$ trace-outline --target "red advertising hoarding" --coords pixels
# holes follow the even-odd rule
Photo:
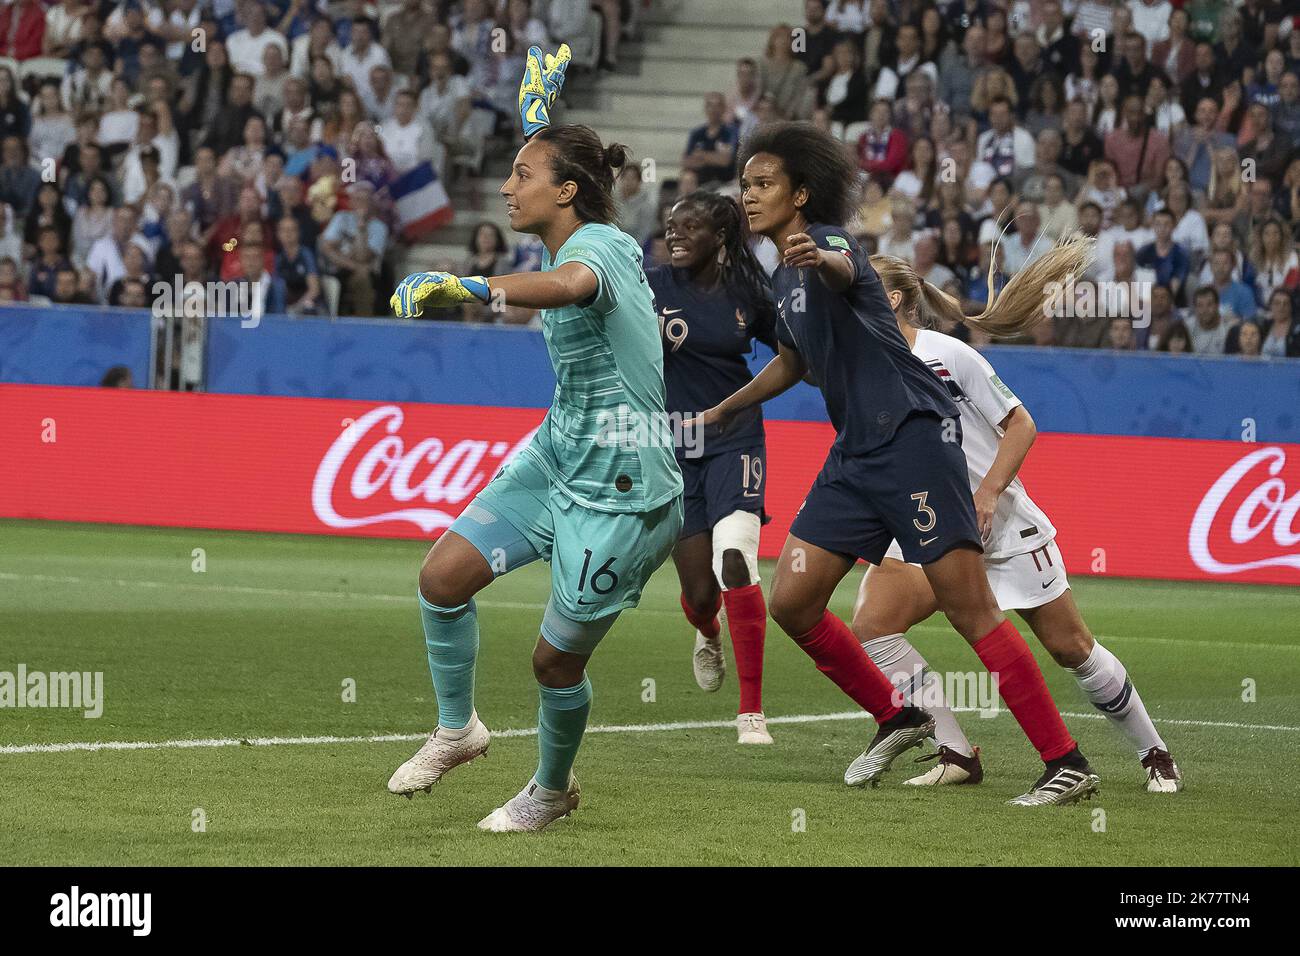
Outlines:
[[[274,397],[170,393],[0,384],[0,435],[7,458],[0,472],[0,517],[306,533],[431,538],[446,528],[507,459],[526,442],[543,415],[541,410]],[[1070,572],[1116,576],[1300,584],[1300,445],[1085,435],[1042,434],[1021,473],[1030,492],[1053,520]],[[820,466],[834,433],[825,423],[768,422],[767,508],[775,519],[763,531],[762,555],[777,556],[789,524]]]

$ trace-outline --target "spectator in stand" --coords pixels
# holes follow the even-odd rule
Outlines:
[[[1293,238],[1284,221],[1277,217],[1269,217],[1253,232],[1249,249],[1249,257],[1256,269],[1255,286],[1257,302],[1269,303],[1274,292],[1280,289],[1291,296],[1300,285],[1300,260],[1295,249]]]
[[[343,285],[342,301],[347,305],[340,310],[348,314],[364,316],[381,314],[376,303],[379,273],[388,239],[388,229],[375,214],[373,200],[374,188],[367,182],[356,182],[350,187],[347,194],[352,208],[335,212],[319,240],[318,247],[327,267],[339,277]]]
[[[759,77],[757,61],[748,56],[737,61],[735,83],[727,97],[727,120],[737,127],[739,137],[742,142],[746,139],[749,133],[757,124],[757,106],[762,93]]]
[[[262,200],[256,189],[250,185],[245,185],[239,190],[236,208],[216,222],[204,232],[209,260],[215,263],[221,262],[224,254],[233,253],[246,229],[250,224],[265,225]],[[269,230],[262,229],[263,235],[269,236]]]
[[[254,107],[267,118],[277,117],[284,108],[285,91],[290,79],[301,82],[289,72],[285,55],[282,48],[277,45],[268,45],[263,52],[263,72],[255,78],[254,93]]]
[[[6,66],[0,66],[0,136],[18,136],[25,139],[30,132],[32,120],[29,108],[19,93],[13,72]]]
[[[37,238],[37,253],[30,265],[28,284],[28,294],[53,298],[56,274],[61,270],[70,270],[74,267],[64,253],[64,243],[57,228],[53,226],[40,227]]]
[[[1214,153],[1222,149],[1231,149],[1234,144],[1233,137],[1219,129],[1219,107],[1216,101],[1207,96],[1200,99],[1195,106],[1194,123],[1175,134],[1173,142],[1173,154],[1187,166],[1189,182],[1194,191],[1203,192],[1208,189],[1214,172]]]
[[[180,200],[190,211],[200,230],[206,233],[220,220],[233,212],[238,204],[240,185],[238,181],[218,168],[216,152],[213,148],[204,146],[195,152],[194,181],[182,191]]]
[[[1014,236],[1007,236],[1002,242],[1003,258],[1003,268],[1007,276],[1012,276],[1042,256],[1050,247],[1050,241],[1042,233],[1042,226],[1037,207],[1033,202],[1021,200],[1016,208],[1016,232]]]
[[[1125,198],[1116,208],[1112,224],[1103,230],[1098,239],[1095,251],[1097,262],[1101,265],[1096,278],[1106,280],[1113,278],[1113,256],[1115,247],[1122,243],[1126,243],[1136,251],[1155,241],[1155,234],[1152,229],[1144,225],[1141,212],[1141,205],[1131,198]]]
[[[643,246],[647,243],[658,225],[658,198],[655,191],[644,184],[640,166],[630,163],[621,169],[618,177],[615,202],[620,227]]]
[[[1259,352],[1264,356],[1272,358],[1300,358],[1300,322],[1296,321],[1293,314],[1295,305],[1293,297],[1287,290],[1278,288],[1268,298],[1267,320]]]
[[[40,174],[30,164],[26,139],[17,135],[7,135],[0,147],[0,201],[12,207],[14,215],[19,220],[25,219],[34,201],[41,184]]]
[[[29,253],[36,248],[40,230],[47,228],[55,229],[60,241],[60,247],[66,250],[71,240],[71,218],[65,209],[62,196],[56,183],[43,181],[25,220],[23,238]]]
[[[1244,358],[1258,358],[1262,357],[1263,336],[1260,328],[1255,322],[1244,322],[1232,328],[1224,349],[1225,354],[1238,355]]]
[[[384,21],[381,31],[382,46],[390,56],[392,69],[400,75],[413,76],[417,71],[423,40],[434,19],[425,9],[422,0],[400,0],[400,7]]]
[[[326,18],[317,18],[307,32],[295,38],[291,44],[290,69],[293,74],[304,80],[310,80],[313,65],[318,58],[324,58],[336,71],[342,55],[342,48],[338,42],[330,20]]]
[[[20,62],[41,56],[46,28],[46,15],[38,0],[12,0],[0,9],[0,57],[10,57]]]
[[[723,94],[714,92],[706,95],[704,105],[706,123],[692,130],[689,135],[682,161],[683,168],[694,170],[702,184],[730,182],[735,176],[736,155],[739,144],[736,128],[725,120],[726,104]],[[811,4],[819,0],[810,0]]]
[[[1233,259],[1231,253],[1225,250],[1216,250],[1210,255],[1211,283],[1209,287],[1215,289],[1218,309],[1235,320],[1254,318],[1258,310],[1258,306],[1253,288],[1249,285],[1233,277]],[[1198,342],[1198,351],[1204,351],[1200,348]]]
[[[66,149],[76,138],[76,130],[71,117],[63,108],[58,81],[51,78],[42,81],[33,112],[33,119],[29,137],[29,144],[32,155],[39,161],[60,158]]]
[[[1198,266],[1209,253],[1209,239],[1207,227],[1203,215],[1192,207],[1192,195],[1186,182],[1173,182],[1165,188],[1164,199],[1166,206],[1176,219],[1174,239],[1188,251],[1194,266]],[[1170,162],[1177,163],[1177,159]]]
[[[1155,271],[1155,281],[1169,288],[1173,293],[1176,301],[1182,298],[1182,291],[1186,283],[1190,267],[1190,259],[1186,250],[1173,239],[1173,232],[1176,220],[1172,212],[1167,209],[1161,209],[1153,217],[1154,240],[1137,250],[1136,265]]]
[[[240,270],[239,281],[251,287],[250,294],[255,299],[260,296],[260,308],[262,314],[284,314],[287,309],[286,281],[267,266],[270,249],[265,249],[259,244],[250,242],[241,245],[239,250]]]
[[[506,273],[510,262],[510,251],[504,235],[494,223],[481,222],[474,229],[468,247],[468,256],[460,266],[459,275],[478,275],[488,278]],[[462,306],[462,319],[467,322],[494,322],[498,317],[491,303],[472,302]]]
[[[795,55],[804,66],[810,81],[814,86],[821,87],[833,74],[835,67],[832,57],[834,47],[842,38],[839,32],[827,22],[825,0],[804,0],[805,20],[802,37],[804,42],[794,51]]]
[[[54,304],[83,305],[94,305],[94,301],[80,290],[78,272],[73,268],[66,268],[58,271],[55,276],[54,286],[50,298]]]
[[[82,18],[92,10],[92,4],[86,0],[59,0],[45,13],[45,27],[42,43],[42,55],[48,57],[67,58],[71,56],[73,48],[82,37]]]
[[[279,250],[275,256],[274,275],[283,285],[285,290],[285,311],[294,315],[319,315],[324,309],[324,304],[316,259],[311,250],[302,245],[300,225],[297,219],[290,215],[277,221],[276,236]]]
[[[1136,347],[1132,318],[1127,317],[1115,317],[1110,319],[1108,327],[1108,346],[1113,351],[1134,351]]]
[[[842,133],[844,127],[859,120],[867,112],[867,79],[861,67],[859,45],[848,39],[843,39],[834,46],[832,54],[833,71],[827,82],[824,96],[832,124]]]
[[[1059,174],[1052,174],[1045,178],[1042,201],[1039,205],[1039,214],[1045,236],[1053,242],[1063,240],[1074,232],[1078,223],[1078,212],[1075,206],[1070,202],[1063,177]]]
[[[61,80],[61,91],[62,99],[67,108],[74,113],[97,112],[104,109],[109,100],[113,75],[110,68],[111,56],[105,45],[97,43],[83,45],[78,53],[70,58],[70,69]]]
[[[999,177],[1009,177],[1032,167],[1035,160],[1035,142],[1026,129],[1015,124],[1013,108],[1010,99],[1000,96],[992,100],[989,107],[990,128],[979,136],[976,146],[976,158],[989,163]]]
[[[868,126],[858,139],[857,148],[858,166],[868,174],[881,179],[882,183],[890,183],[905,168],[910,150],[910,144],[904,131],[894,126],[892,102],[885,99],[878,99],[872,104]]]
[[[1109,134],[1105,141],[1105,155],[1116,167],[1119,185],[1135,193],[1143,201],[1148,191],[1157,187],[1166,159],[1170,156],[1168,140],[1164,134],[1153,128],[1145,111],[1143,97],[1130,93],[1123,101],[1124,123]],[[1142,42],[1139,36],[1137,42]]]
[[[144,254],[144,240],[136,231],[138,215],[132,207],[122,206],[113,210],[110,231],[91,246],[87,259],[87,266],[93,275],[101,302],[107,303],[108,292],[115,282],[128,273],[125,259],[128,247],[135,246]]]
[[[78,207],[73,217],[72,238],[72,260],[79,267],[86,265],[91,251],[97,242],[111,233],[114,215],[108,182],[102,175],[95,175],[87,181],[85,202]]]
[[[940,57],[938,68],[939,77],[937,92],[939,101],[949,104],[955,114],[960,117],[970,117],[972,109],[971,105],[977,78],[988,69],[985,57],[985,31],[979,23],[975,21],[960,39],[952,39]]]
[[[283,59],[287,61],[289,54],[287,43],[283,35],[268,25],[266,9],[261,2],[246,2],[239,5],[239,19],[244,26],[231,34],[225,41],[230,62],[235,71],[257,78],[261,77],[265,70],[264,54],[267,48],[273,46],[279,49]]]
[[[130,283],[140,283],[147,287],[151,279],[148,254],[143,245],[137,242],[130,242],[122,250],[123,273],[108,286],[106,304],[113,306],[128,306],[132,303],[123,301],[123,295]],[[143,306],[143,301],[136,306]]]
[[[481,154],[484,140],[491,131],[492,121],[485,118],[484,111],[472,109],[471,101],[473,92],[467,79],[454,73],[452,57],[447,53],[436,53],[429,58],[430,81],[420,94],[419,111],[432,125],[435,137],[446,147],[448,160],[454,157],[473,157]]]
[[[351,43],[347,47],[340,58],[339,69],[340,75],[350,80],[353,88],[362,98],[363,102],[374,95],[371,79],[371,70],[377,66],[392,67],[388,53],[378,44],[374,42],[374,27],[370,20],[363,18],[356,18],[353,22]]]
[[[904,24],[898,28],[896,39],[897,51],[891,62],[882,66],[871,95],[873,99],[894,99],[904,87],[904,83],[911,74],[918,71],[926,73],[931,81],[931,89],[938,86],[938,74],[934,63],[925,60],[920,43],[920,34],[916,25]]]
[[[794,41],[791,28],[783,23],[770,31],[764,58],[759,65],[759,79],[762,92],[773,96],[776,108],[783,119],[803,119],[810,116],[814,103],[814,96],[810,84],[807,66],[793,54]]]
[[[418,114],[417,94],[409,90],[403,90],[396,94],[393,119],[381,126],[381,141],[398,175],[426,160],[432,160],[434,167],[441,175],[445,165],[445,150],[438,142],[428,121]]]
[[[252,102],[255,85],[253,77],[245,74],[235,74],[230,80],[226,101],[206,128],[203,144],[210,146],[221,156],[241,144],[249,118],[261,116]]]
[[[1272,121],[1278,135],[1290,143],[1292,148],[1300,148],[1300,64],[1283,75],[1279,84],[1279,101],[1272,109]],[[1294,29],[1292,34],[1300,38],[1300,29]]]

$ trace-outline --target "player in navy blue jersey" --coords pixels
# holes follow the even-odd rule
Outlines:
[[[810,372],[821,389],[837,436],[823,468],[793,523],[775,573],[771,593],[772,617],[838,686],[876,718],[879,732],[844,774],[848,785],[874,784],[898,754],[919,744],[935,727],[931,715],[894,697],[891,683],[871,661],[846,624],[826,609],[833,591],[858,558],[877,564],[894,538],[908,561],[922,565],[941,609],[997,679],[1001,697],[1047,765],[1032,790],[1011,802],[1023,805],[1067,803],[1096,792],[1098,781],[1066,728],[1026,642],[998,607],[985,574],[981,541],[962,451],[959,413],[941,382],[910,350],[896,323],[896,309],[916,307],[897,291],[888,293],[858,243],[843,229],[857,172],[840,142],[807,123],[775,123],[758,128],[742,150],[742,201],[751,230],[774,241],[782,261],[771,278],[778,309],[779,353],[753,381],[701,416],[704,426],[718,424],[790,388]],[[1001,335],[1031,326],[1040,318],[1045,276],[1064,281],[1071,273],[1056,256],[1053,269],[1023,269],[974,323]]]
[[[693,665],[696,681],[704,691],[717,691],[726,672],[718,616],[724,601],[740,687],[737,727],[740,744],[771,744],[762,707],[762,668],[767,613],[758,572],[758,545],[764,514],[765,443],[761,409],[755,405],[727,426],[687,432],[676,450],[683,477],[684,526],[673,556],[681,585],[681,606],[696,631]],[[690,419],[748,383],[752,377],[745,359],[757,339],[776,352],[775,309],[767,276],[747,246],[738,207],[731,198],[700,190],[676,202],[670,213],[665,234],[671,264],[646,271],[655,297],[663,341],[667,412]]]

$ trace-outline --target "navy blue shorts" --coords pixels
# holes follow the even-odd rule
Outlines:
[[[958,421],[945,440],[945,421],[927,414],[908,416],[888,444],[861,456],[845,456],[834,447],[790,528],[790,534],[822,549],[879,564],[893,539],[898,541],[906,561],[922,565],[935,561],[953,547],[967,542],[982,551]]]
[[[719,520],[736,511],[754,512],[763,517],[765,479],[766,475],[765,445],[761,442],[753,446],[700,458],[678,459],[684,482],[683,497],[684,519],[681,537],[685,538],[712,529]]]

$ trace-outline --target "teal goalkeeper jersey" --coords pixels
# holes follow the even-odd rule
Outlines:
[[[653,297],[642,271],[642,251],[632,238],[609,224],[584,223],[565,243],[554,258],[544,249],[542,271],[550,271],[568,262],[581,262],[593,271],[599,284],[591,302],[541,311],[543,332],[557,381],[553,403],[529,448],[539,458],[561,492],[587,508],[609,512],[649,512],[679,495],[683,486],[673,447],[673,429],[666,427],[662,348]]]

